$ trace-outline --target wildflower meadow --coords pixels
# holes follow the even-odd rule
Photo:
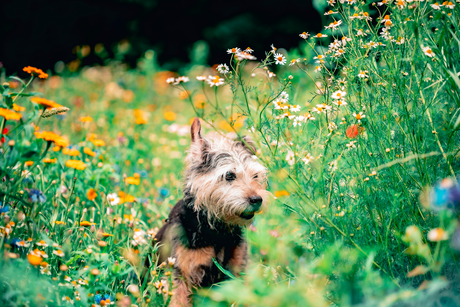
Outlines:
[[[460,242],[460,187],[458,183],[460,168],[460,1],[384,0],[380,2],[348,0],[313,1],[323,17],[323,31],[316,33],[298,32],[299,47],[288,51],[275,43],[264,51],[222,45],[222,53],[228,53],[228,62],[209,67],[200,61],[202,49],[192,51],[191,62],[177,72],[166,71],[156,59],[156,52],[149,49],[132,69],[115,59],[103,66],[79,67],[80,62],[90,51],[102,55],[104,48],[77,47],[77,60],[62,67],[58,75],[24,64],[24,71],[1,75],[0,128],[0,306],[168,306],[172,294],[174,257],[146,269],[145,258],[152,258],[159,246],[152,240],[176,202],[182,198],[184,161],[190,142],[190,123],[199,116],[204,130],[251,136],[257,146],[256,158],[266,167],[271,198],[268,210],[258,215],[245,234],[249,243],[249,264],[244,274],[237,278],[229,273],[229,280],[194,292],[194,306],[460,306],[459,270]]]

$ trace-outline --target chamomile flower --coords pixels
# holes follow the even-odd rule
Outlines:
[[[368,71],[366,70],[361,70],[359,74],[357,76],[360,78],[366,78],[370,76],[367,75]]]
[[[346,147],[350,150],[354,148],[356,148],[356,144],[355,146],[356,141],[351,141],[351,142],[346,144]]]
[[[339,100],[335,100],[332,102],[338,106],[343,106],[347,105],[347,102],[343,99],[337,99]]]
[[[384,24],[385,27],[390,27],[394,24],[393,23],[391,20],[389,15],[385,15],[383,19],[380,22]]]
[[[257,58],[249,53],[245,52],[239,52],[236,54],[236,58],[241,61],[246,59],[247,60],[256,60]]]
[[[314,70],[316,73],[321,71],[322,67],[319,65],[320,66],[315,66],[315,69]]]
[[[271,78],[276,76],[276,74],[272,72],[268,71],[268,77]]]
[[[280,53],[276,53],[274,54],[275,64],[280,65],[285,65],[286,61],[286,60],[285,56]]]
[[[217,66],[217,71],[222,74],[227,74],[229,71],[229,67],[225,64],[221,64]]]
[[[166,81],[168,84],[174,83],[175,82],[175,78],[171,77],[172,78],[167,78]]]
[[[290,112],[299,112],[301,108],[300,105],[291,105],[290,108]]]
[[[119,196],[115,193],[110,193],[112,194],[108,194],[107,197],[108,204],[114,206],[118,204],[119,204],[120,200]]]
[[[314,158],[313,157],[310,153],[307,153],[305,157],[303,158],[302,159],[302,160],[306,165],[310,163]]]
[[[326,113],[326,111],[331,109],[331,106],[329,106],[323,103],[324,104],[317,104],[317,106],[312,109],[313,112],[317,112],[318,114],[325,113]]]
[[[35,244],[41,247],[48,247],[48,245],[44,240],[41,240]]]
[[[63,257],[65,255],[63,251],[61,250],[56,250],[52,252],[54,253],[53,254],[57,255],[59,257]]]
[[[68,303],[73,305],[74,303],[74,301],[68,296],[64,296],[63,298],[62,296],[62,301],[64,301]]]
[[[290,166],[291,164],[291,166],[295,164],[295,156],[293,152],[292,151],[288,151],[287,155],[286,156],[286,161],[287,161]]]
[[[328,15],[336,14],[339,12],[337,11],[330,10],[326,12],[323,14],[327,16]]]
[[[197,76],[196,79],[200,81],[204,81],[208,78],[206,76],[202,75],[201,76]]]
[[[346,92],[339,90],[335,92],[330,96],[334,99],[341,99],[345,97],[346,96]]]
[[[308,39],[310,35],[310,34],[306,32],[301,32],[303,33],[299,34],[300,37],[304,39]]]
[[[441,5],[439,3],[435,2],[434,4],[431,4],[431,7],[436,10],[440,10],[441,9]]]
[[[175,82],[176,84],[189,82],[189,77],[183,76],[180,77],[175,80]]]
[[[359,29],[356,34],[356,36],[359,36],[357,37],[362,36],[367,36],[367,34],[362,30],[364,29]]]
[[[250,54],[254,52],[254,50],[249,47],[247,47],[244,51],[244,52],[249,53],[250,53]]]
[[[219,76],[215,75],[217,76],[209,76],[207,80],[206,80],[210,86],[211,87],[215,86],[217,87],[224,84],[224,79]]]
[[[306,113],[304,117],[304,120],[305,122],[310,120],[314,120],[317,119],[310,114],[310,113]]]
[[[274,54],[275,54],[277,49],[274,45],[275,44],[271,44],[270,48],[271,46],[271,51],[270,52]]]
[[[366,117],[363,113],[364,112],[359,112],[358,114],[354,113],[352,115],[358,120],[358,124],[359,123],[362,121],[360,120]]]
[[[317,59],[316,63],[324,63],[324,59],[327,57],[323,55],[319,55],[315,57],[312,59]]]
[[[454,3],[453,5],[453,3],[449,1],[445,1],[444,3],[443,1],[443,6],[450,9],[454,9],[455,5]]]
[[[328,5],[333,6],[335,6],[333,5],[337,2],[334,0],[327,0]]]
[[[325,29],[332,29],[333,31],[338,29],[338,28],[342,23],[342,21],[341,20],[337,20],[331,23],[327,26],[325,26]]]
[[[318,33],[314,36],[312,37],[319,38],[323,38],[328,37],[328,35],[320,33]]]
[[[292,66],[301,61],[299,60],[301,59],[292,59],[289,64],[289,66]]]
[[[382,6],[388,4],[390,0],[382,0],[382,1],[377,3],[377,6]]]
[[[235,48],[228,49],[227,52],[229,54],[235,54],[241,51],[241,49],[237,47],[233,47]]]
[[[337,125],[333,122],[331,122],[330,124],[329,122],[328,128],[331,133],[332,131],[337,129]]]
[[[431,48],[427,47],[425,47],[422,45],[421,47],[425,55],[427,55],[429,57],[434,57],[435,55]]]

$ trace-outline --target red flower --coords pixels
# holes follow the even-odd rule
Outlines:
[[[364,127],[360,127],[357,125],[353,124],[349,126],[346,131],[346,136],[349,138],[355,138],[361,133],[364,131]]]

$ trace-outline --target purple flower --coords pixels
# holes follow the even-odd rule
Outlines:
[[[431,190],[430,195],[430,204],[434,211],[439,211],[443,209],[456,210],[460,203],[460,188],[458,184],[451,178],[447,178],[442,180]]]
[[[34,189],[30,189],[29,192],[29,196],[28,201],[32,203],[42,203],[46,202],[46,196],[40,190]]]

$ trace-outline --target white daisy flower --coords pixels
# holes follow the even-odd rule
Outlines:
[[[240,48],[236,47],[229,49],[227,51],[228,54],[235,54],[241,51]]]
[[[217,66],[217,71],[222,74],[227,74],[229,71],[229,67],[225,64],[221,64]]]
[[[209,76],[207,80],[206,80],[211,87],[216,86],[216,87],[224,84],[224,79],[219,76],[215,75],[217,76]]]
[[[341,99],[345,97],[346,96],[346,92],[338,90],[338,91],[335,92],[330,96],[334,99]]]
[[[274,56],[275,60],[275,64],[280,65],[285,65],[286,61],[286,60],[285,56],[280,53],[275,53]]]
[[[110,206],[111,205],[113,206],[119,204],[120,200],[120,199],[116,193],[112,193],[107,195],[107,200]]]

